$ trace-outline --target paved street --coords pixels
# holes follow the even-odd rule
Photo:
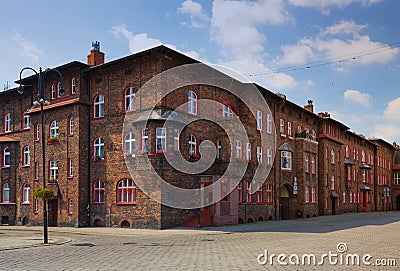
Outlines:
[[[288,221],[266,222],[233,226],[206,228],[199,231],[179,228],[160,231],[112,228],[49,228],[50,245],[40,245],[42,236],[41,227],[16,227],[0,226],[0,270],[211,270],[399,270],[400,260],[399,250],[400,238],[400,212],[391,212],[387,213],[349,214]],[[392,259],[397,260],[397,266],[375,266],[376,262],[394,265]],[[356,253],[359,257],[361,265],[353,265],[353,257]],[[278,257],[271,254],[281,255],[280,261],[288,265],[283,265],[278,262]],[[313,264],[311,254],[316,256],[315,266]],[[299,264],[294,266],[298,258]],[[346,266],[346,258],[350,264]],[[338,243],[342,243],[338,248]]]

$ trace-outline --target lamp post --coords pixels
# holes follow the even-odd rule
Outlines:
[[[50,71],[54,71],[58,74],[60,83],[58,91],[62,96],[64,94],[64,90],[61,84],[62,74],[58,70],[54,69],[46,69],[43,73],[42,68],[39,68],[39,73],[34,69],[30,67],[24,67],[20,72],[20,77],[18,91],[19,95],[24,93],[24,85],[21,84],[23,70],[30,70],[34,72],[38,78],[38,91],[37,100],[33,102],[33,106],[40,105],[41,119],[42,155],[42,184],[44,189],[46,187],[45,166],[46,159],[45,158],[45,132],[44,125],[45,127],[44,116],[44,105],[48,105],[51,103],[45,99],[44,94],[44,83],[45,75]],[[47,200],[43,198],[43,216],[44,238],[44,244],[48,244],[48,225],[47,204]]]

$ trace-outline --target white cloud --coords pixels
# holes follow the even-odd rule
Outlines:
[[[181,7],[178,8],[177,11],[183,14],[187,14],[190,15],[190,21],[191,19],[190,26],[193,27],[203,27],[205,24],[209,19],[204,10],[203,9],[201,4],[197,2],[193,2],[192,0],[187,0],[182,3]]]
[[[150,37],[145,33],[135,34],[127,29],[125,25],[116,25],[111,28],[111,32],[115,37],[120,38],[121,34],[129,43],[129,48],[131,53],[135,53],[155,47],[163,44],[159,39],[155,39]],[[164,44],[165,46],[182,53],[186,55],[195,59],[199,59],[198,53],[192,50],[190,51],[183,52],[177,49],[175,45],[169,44]]]
[[[374,127],[374,131],[373,132],[375,137],[380,137],[390,142],[398,141],[396,142],[399,143],[400,137],[399,133],[400,121],[400,96],[388,103],[386,108],[384,111],[383,115]]]
[[[342,8],[349,5],[353,3],[359,3],[363,6],[369,6],[380,2],[383,0],[289,0],[287,1],[293,5],[303,7],[311,7],[323,10],[324,12],[328,12],[325,10],[329,7],[336,6],[334,7]]]
[[[346,90],[343,96],[345,100],[355,102],[366,107],[370,107],[370,103],[371,97],[369,94],[360,92],[361,91],[355,90]]]
[[[39,59],[40,54],[41,56],[42,50],[32,41],[30,41],[25,38],[21,35],[21,34],[17,33],[12,37],[12,40],[16,43],[20,53],[22,56],[26,56],[30,58],[32,62],[37,62]]]
[[[328,63],[335,64],[335,61],[341,65],[362,65],[374,63],[378,63],[383,64],[392,61],[400,52],[400,48],[391,48],[389,45],[379,42],[372,41],[369,36],[359,34],[367,25],[360,25],[351,20],[349,21],[343,21],[328,27],[320,32],[317,36],[313,38],[305,37],[301,39],[294,45],[287,44],[280,47],[283,53],[281,57],[276,58],[277,63],[281,65],[302,65],[314,61],[319,61],[322,63]],[[341,35],[346,35],[346,38],[340,38]],[[342,66],[339,69],[345,70]]]

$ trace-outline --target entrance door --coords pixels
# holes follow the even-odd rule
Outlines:
[[[214,225],[213,224],[213,213],[214,213],[213,209],[214,205],[212,204],[201,208],[200,213],[200,221],[201,227],[205,227]],[[202,189],[201,192],[201,204],[207,205],[207,204],[211,203],[213,199],[213,195],[211,191],[207,193],[203,193],[203,189],[208,186],[212,184],[212,182],[205,178],[202,178],[202,180],[200,184]]]
[[[51,226],[55,227],[57,226],[58,218],[58,199],[55,199],[48,201],[48,225]]]
[[[337,198],[332,198],[332,203],[331,201],[332,205],[332,215],[336,215],[336,202]]]
[[[282,220],[286,220],[290,219],[289,212],[289,193],[287,188],[285,187],[287,186],[282,186],[280,192],[280,219]]]

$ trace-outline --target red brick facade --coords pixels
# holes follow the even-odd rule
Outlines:
[[[349,131],[348,127],[332,118],[326,113],[314,114],[312,100],[304,108],[293,103],[281,94],[275,94],[260,86],[256,86],[270,108],[260,111],[263,131],[272,135],[276,131],[276,149],[271,141],[266,149],[260,149],[261,141],[256,118],[241,100],[222,88],[206,85],[191,85],[180,88],[163,98],[164,90],[161,84],[152,96],[138,92],[150,79],[171,68],[196,61],[163,46],[155,48],[104,64],[104,54],[96,49],[88,57],[88,65],[74,61],[57,68],[63,75],[66,92],[62,97],[52,88],[58,84],[58,75],[48,71],[45,80],[45,96],[52,104],[44,106],[46,142],[42,142],[40,130],[40,108],[30,108],[36,98],[37,80],[35,76],[24,78],[21,83],[29,85],[22,96],[14,89],[1,92],[0,145],[2,166],[0,170],[0,215],[2,224],[42,224],[42,203],[33,197],[34,190],[42,185],[42,143],[46,149],[46,184],[56,192],[56,197],[49,202],[49,226],[114,226],[161,229],[180,225],[195,226],[224,225],[269,220],[291,219],[360,211],[383,211],[385,206],[383,187],[389,187],[393,192],[388,202],[392,209],[399,205],[400,184],[394,185],[395,176],[400,170],[398,166],[393,166],[396,147],[380,139],[368,139]],[[126,163],[135,167],[136,171],[146,177],[147,171],[142,166],[142,156],[147,156],[159,176],[169,183],[182,188],[197,188],[211,184],[223,175],[230,161],[249,165],[240,180],[224,180],[232,191],[228,196],[208,207],[184,210],[165,206],[151,198],[138,188],[129,173]],[[230,143],[226,132],[220,126],[204,120],[193,122],[178,133],[172,126],[165,130],[165,150],[159,151],[157,135],[169,112],[188,102],[189,94],[198,100],[207,99],[219,102],[227,107],[210,110],[198,104],[195,113],[207,112],[224,121],[238,139]],[[191,153],[192,146],[198,147],[205,139],[212,141],[220,152],[214,164],[204,172],[195,175],[185,174],[171,167],[166,160],[166,155],[180,155],[192,162],[199,157]],[[145,131],[136,131],[131,134],[121,134],[126,114],[138,115],[151,109],[153,103],[157,103]],[[270,169],[269,175],[257,193],[250,194],[251,181],[258,165]],[[249,141],[242,141],[233,123],[233,119],[241,120],[246,130]],[[182,119],[189,115],[185,108],[176,110]],[[135,99],[134,105],[127,104],[127,99]],[[228,185],[235,182],[240,183],[233,188]]]

